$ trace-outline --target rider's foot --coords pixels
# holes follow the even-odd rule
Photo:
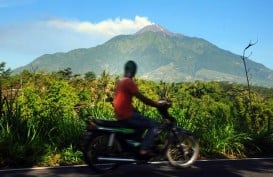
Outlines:
[[[149,157],[155,156],[155,154],[150,150],[144,149],[140,149],[140,153],[139,151],[140,156],[144,156]]]
[[[148,154],[149,151],[145,149],[140,149],[140,153],[139,151],[140,155],[144,155]]]

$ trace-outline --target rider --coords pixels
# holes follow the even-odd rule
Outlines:
[[[137,129],[144,129],[144,128],[148,130],[142,142],[140,150],[140,155],[146,155],[150,153],[150,149],[155,135],[157,125],[155,121],[144,116],[135,110],[132,104],[132,98],[135,97],[142,101],[144,103],[151,106],[155,107],[159,107],[164,106],[164,103],[154,101],[148,98],[139,92],[139,90],[136,84],[133,80],[137,70],[137,64],[132,60],[126,62],[124,69],[125,69],[124,77],[121,78],[118,82],[115,89],[115,93],[113,102],[116,118],[124,124]]]

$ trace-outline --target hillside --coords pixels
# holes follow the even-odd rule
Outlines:
[[[39,57],[29,64],[23,67],[18,68],[14,72],[19,72],[25,69],[37,68],[49,72],[63,69],[69,67],[76,73],[83,74],[89,71],[92,71],[99,75],[104,69],[111,74],[122,74],[124,63],[128,60],[135,60],[139,67],[137,75],[141,77],[157,81],[161,80],[171,82],[177,82],[199,80],[206,80],[227,81],[241,83],[246,83],[244,68],[243,63],[240,56],[219,48],[213,44],[203,39],[194,37],[189,37],[184,35],[173,33],[157,25],[150,25],[131,35],[120,35],[113,38],[101,45],[95,47],[83,49],[77,49],[64,53],[47,54]],[[251,83],[255,85],[266,86],[273,86],[273,71],[258,63],[251,60],[247,60],[247,65],[250,70],[251,79]]]

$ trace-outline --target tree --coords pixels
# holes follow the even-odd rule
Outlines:
[[[3,63],[0,63],[0,77],[3,78],[1,77],[5,78],[10,76],[11,72],[11,70],[9,69],[5,69],[5,62],[1,62]]]
[[[63,79],[70,80],[72,77],[72,73],[73,75],[72,69],[69,67],[68,67],[63,70],[58,71],[58,75],[59,74],[63,77],[65,78]]]
[[[85,73],[84,78],[88,81],[94,81],[96,78],[96,74],[92,71],[88,71],[90,72]]]

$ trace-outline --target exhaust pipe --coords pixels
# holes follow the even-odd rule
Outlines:
[[[98,160],[104,161],[117,162],[128,162],[133,163],[137,162],[135,159],[123,158],[107,157],[98,157]]]

